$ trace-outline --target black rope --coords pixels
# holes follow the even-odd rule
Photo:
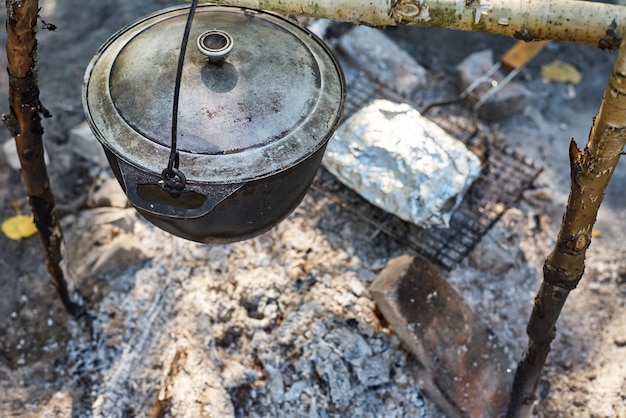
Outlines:
[[[177,68],[174,91],[171,130],[171,149],[167,168],[163,172],[163,179],[168,186],[173,186],[178,189],[183,189],[186,181],[182,172],[178,170],[179,164],[179,154],[177,150],[177,137],[178,119],[179,97],[185,54],[187,47],[190,32],[198,1],[199,0],[192,0],[192,2],[186,24],[182,41]]]

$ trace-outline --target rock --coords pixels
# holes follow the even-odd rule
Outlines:
[[[93,195],[92,203],[94,207],[109,207],[124,208],[128,207],[128,200],[126,195],[117,180],[113,178],[109,178],[104,180],[104,181]]]
[[[100,247],[95,258],[88,270],[88,274],[95,276],[99,276],[120,267],[127,267],[136,264],[149,258],[140,247],[140,243],[134,240],[131,235],[123,234],[116,237],[110,242]]]
[[[362,366],[356,370],[357,377],[361,383],[368,387],[381,385],[390,382],[390,373],[387,362],[380,356],[376,356],[367,359],[367,360]]]
[[[92,132],[87,122],[83,122],[70,130],[68,145],[76,155],[95,163],[101,168],[105,168],[109,167],[108,161],[101,145]]]
[[[271,396],[274,401],[279,404],[283,402],[285,393],[283,375],[280,369],[275,365],[270,362],[264,362],[265,373],[267,378],[267,383],[269,390]]]
[[[305,25],[308,29],[316,35],[324,40],[327,45],[332,45],[336,44],[336,40],[352,29],[354,25],[347,22],[335,21],[326,19],[316,18],[317,19],[312,19],[307,23]]]
[[[508,360],[489,329],[471,310],[462,298],[452,287],[433,264],[421,256],[402,256],[390,261],[369,289],[382,313],[404,344],[416,357],[421,366],[420,377],[423,381],[425,393],[450,417],[488,418],[501,416],[507,404],[512,375],[507,369]]]
[[[343,355],[343,359],[354,366],[361,367],[367,358],[372,355],[372,350],[362,336],[356,332],[351,332],[347,329],[343,328],[337,328],[329,333],[325,338],[328,341],[333,343]]]
[[[148,259],[149,257],[142,248],[141,242],[133,236],[132,232],[137,213],[132,209],[100,208],[81,212],[70,228],[66,228],[66,242],[69,259],[72,265],[72,269],[78,277],[97,277],[119,268],[123,269]]]
[[[526,217],[524,213],[516,208],[511,208],[504,213],[502,217],[487,233],[470,253],[468,257],[469,264],[480,271],[498,273],[505,273],[517,266],[521,265],[524,259],[524,255],[520,245],[524,233]]]
[[[387,87],[405,96],[410,96],[416,88],[425,83],[426,79],[426,70],[405,51],[400,48],[394,41],[385,35],[383,31],[365,26],[355,26],[352,30],[343,35],[340,39],[338,45],[338,51],[346,58],[349,63]]]
[[[511,81],[479,108],[479,116],[484,119],[490,121],[508,118],[514,115],[522,113],[532,94],[531,92],[515,81]],[[459,87],[459,91],[464,91],[474,81],[485,74],[493,65],[493,52],[490,50],[484,50],[472,54],[467,57],[456,67]],[[490,90],[491,84],[487,83],[483,83],[474,90],[474,97],[471,96],[467,99],[472,107],[477,100],[475,96],[482,97]],[[498,71],[493,76],[493,80],[500,81],[504,78]]]
[[[311,21],[306,24],[307,29],[308,29],[317,36],[322,39],[326,39],[326,34],[328,30],[332,23],[332,21],[327,19],[311,19]]]
[[[12,169],[20,171],[21,165],[17,151],[15,141],[12,137],[3,142],[0,152],[0,163],[5,163],[9,165]],[[49,159],[48,154],[44,146],[44,160],[46,164],[49,164]]]
[[[322,341],[318,346],[314,360],[316,373],[327,385],[331,400],[337,407],[342,408],[350,404],[353,393],[349,378],[349,371],[339,355],[331,345]]]
[[[284,396],[284,400],[288,402],[294,401],[300,398],[300,396],[306,388],[307,386],[306,382],[302,381],[295,381],[289,389],[285,394]]]

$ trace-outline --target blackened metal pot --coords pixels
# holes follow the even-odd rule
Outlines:
[[[224,243],[249,238],[269,229],[283,219],[301,202],[320,164],[327,142],[337,126],[345,100],[345,85],[340,67],[324,43],[307,30],[275,14],[229,6],[202,5],[197,8],[191,29],[189,45],[186,49],[179,94],[177,164],[185,184],[176,190],[164,183],[163,173],[171,151],[170,123],[178,56],[189,7],[166,9],[139,20],[117,32],[99,50],[86,71],[83,86],[83,105],[89,124],[105,151],[113,171],[132,204],[145,218],[160,228],[183,238],[206,243]]]

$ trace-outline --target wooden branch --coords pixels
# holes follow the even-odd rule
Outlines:
[[[39,93],[36,56],[37,48],[36,32],[37,28],[39,8],[38,0],[6,0],[7,17],[6,25],[10,115],[4,117],[4,122],[14,137],[21,165],[21,173],[24,181],[37,228],[46,253],[46,264],[62,302],[69,313],[77,317],[82,311],[82,307],[72,302],[62,263],[62,232],[59,225],[44,159],[43,134],[41,115],[50,116],[39,100]]]
[[[596,117],[584,152],[580,151],[573,140],[570,144],[571,190],[560,230],[553,250],[546,260],[544,266],[544,278],[536,299],[527,329],[530,341],[517,368],[507,418],[529,417],[532,411],[537,386],[555,331],[555,325],[569,292],[577,286],[584,272],[586,251],[591,242],[591,235],[606,188],[626,143],[626,41],[620,47],[597,117]]]
[[[526,41],[541,40],[557,40],[596,45],[604,49],[618,49],[622,30],[626,22],[626,7],[622,6],[579,0],[291,0],[209,0],[214,3],[269,10],[285,14],[291,14],[330,19],[378,27],[390,25],[412,25],[484,32],[510,36]]]

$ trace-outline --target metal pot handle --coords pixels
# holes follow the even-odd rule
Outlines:
[[[157,216],[164,216],[172,218],[187,219],[199,218],[208,214],[221,202],[241,188],[245,183],[202,185],[188,183],[182,191],[173,193],[163,189],[159,184],[161,180],[160,176],[145,172],[120,159],[117,159],[123,182],[123,186],[129,201],[133,206],[141,210]]]

